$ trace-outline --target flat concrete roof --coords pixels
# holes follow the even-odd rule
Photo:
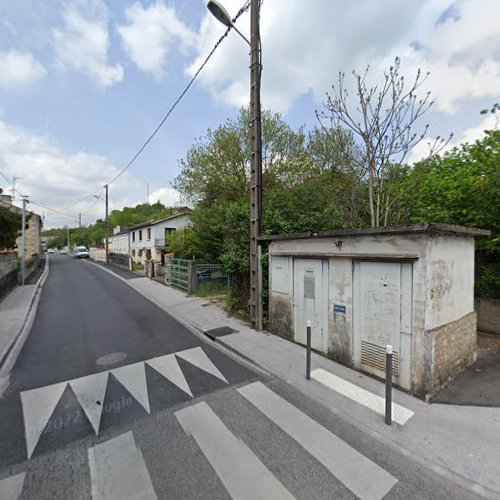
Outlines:
[[[443,234],[476,237],[491,236],[491,231],[489,230],[463,226],[437,223],[429,223],[427,224],[420,224],[391,226],[372,228],[343,229],[320,232],[299,233],[284,235],[264,235],[257,238],[261,241],[270,241],[300,239],[329,238],[353,236],[384,235],[413,234],[422,233]]]

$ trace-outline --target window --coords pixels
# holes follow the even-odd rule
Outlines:
[[[132,234],[132,242],[135,242],[135,231],[133,231]]]
[[[139,230],[139,241],[142,241],[142,230]]]
[[[177,230],[175,229],[177,228],[165,228],[165,243],[168,244],[168,236]]]
[[[151,228],[147,228],[147,240],[150,240],[151,238]]]

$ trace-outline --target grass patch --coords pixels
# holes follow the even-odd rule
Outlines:
[[[132,265],[132,269],[133,271],[142,272],[143,274],[144,270],[144,265],[140,263],[137,263],[133,262]]]

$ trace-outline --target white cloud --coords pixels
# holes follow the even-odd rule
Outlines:
[[[168,187],[161,187],[153,191],[149,196],[149,202],[152,203],[159,201],[166,206],[170,207],[179,205],[180,201],[180,193],[176,190],[172,188]]]
[[[500,16],[500,3],[487,0],[460,0],[454,3],[453,15],[443,15],[452,4],[451,0],[381,0],[376,2],[365,0],[348,3],[342,0],[316,0],[305,5],[302,0],[275,0],[263,3],[261,13],[261,35],[263,47],[263,105],[285,113],[301,95],[311,92],[316,102],[322,102],[325,93],[336,80],[339,71],[363,70],[369,62],[375,74],[382,74],[396,55],[401,56],[406,74],[414,76],[418,67],[432,72],[427,84],[435,97],[437,109],[452,113],[463,100],[473,97],[497,97],[500,86],[500,31],[498,23]],[[230,33],[200,76],[200,83],[207,88],[218,102],[238,106],[248,103],[248,48],[236,33]],[[208,12],[200,26],[197,43],[197,57],[187,69],[187,74],[192,75],[224,29]],[[238,20],[238,28],[248,35],[249,17],[247,13]],[[241,3],[237,0],[227,0],[226,4],[231,14],[236,12]]]
[[[497,119],[493,114],[489,114],[481,120],[481,122],[476,125],[465,130],[453,138],[440,153],[441,154],[465,143],[473,144],[478,140],[484,138],[486,130],[492,130],[498,127]],[[408,159],[408,163],[411,164],[424,158],[428,157],[429,151],[429,144],[433,144],[433,138],[427,137],[418,144],[412,151]]]
[[[183,52],[193,44],[195,34],[178,17],[174,9],[166,6],[162,1],[157,1],[146,8],[137,2],[126,9],[125,13],[128,21],[127,25],[119,26],[118,31],[121,36],[123,46],[132,60],[141,71],[150,73],[159,79],[163,76],[170,52],[174,49],[179,49]]]
[[[52,29],[53,42],[56,58],[56,66],[62,70],[73,70],[86,75],[96,81],[99,86],[104,87],[111,86],[123,80],[123,67],[119,64],[112,65],[108,61],[108,54],[110,43],[108,29],[108,13],[104,4],[99,0],[88,0],[78,4],[78,8],[75,4],[67,4],[63,11],[62,15],[64,22],[64,26]]]
[[[25,52],[21,52],[14,50],[10,50],[4,52],[0,51],[0,86],[9,89],[16,89],[29,86],[39,81],[44,78],[47,72],[43,65],[37,61],[31,53]]]
[[[78,213],[82,213],[83,222],[91,222],[103,216],[103,201],[97,201],[91,209],[94,199],[91,194],[98,191],[108,180],[116,176],[119,170],[104,156],[78,151],[69,153],[64,151],[48,137],[34,134],[0,121],[0,167],[10,180],[15,176],[22,178],[17,183],[19,189],[30,196],[37,203],[67,213],[68,217],[32,204],[29,208],[38,213],[46,212],[48,226],[59,226],[63,224],[75,225],[78,217]],[[127,200],[127,195],[136,193],[141,185],[128,171],[114,184],[110,186],[110,209],[122,208]],[[6,183],[2,177],[1,184],[6,189]],[[87,196],[86,200],[78,201]]]

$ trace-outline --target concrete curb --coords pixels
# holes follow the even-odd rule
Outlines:
[[[95,265],[128,284],[132,288],[173,317],[177,321],[201,338],[208,339],[220,347],[267,374],[271,374],[286,384],[291,386],[300,393],[309,398],[349,424],[380,442],[392,450],[411,460],[426,469],[455,484],[472,493],[488,499],[496,500],[500,499],[500,493],[465,477],[442,466],[436,464],[404,447],[395,441],[372,429],[359,420],[337,408],[330,406],[310,392],[304,390],[296,385],[283,374],[272,367],[267,366],[253,356],[226,343],[224,337],[217,337],[213,339],[206,334],[206,330],[180,316],[169,308],[159,303],[146,293],[131,286],[128,281],[111,270],[92,262]]]
[[[237,358],[252,366],[252,369],[259,371],[265,377],[270,377],[270,372],[262,367],[260,364],[253,362],[250,358],[246,358],[232,348],[227,347],[221,343],[217,343],[205,333],[207,331],[197,324],[187,320],[178,314],[173,310],[155,300],[155,299],[143,291],[132,286],[129,281],[106,267],[102,266],[91,260],[84,261],[87,262],[110,274],[114,277],[121,280],[138,293],[161,309],[182,325],[197,337],[207,343],[216,344],[215,347],[223,351],[232,358],[238,357]],[[153,281],[152,282],[157,284],[157,286],[167,286]],[[140,275],[138,277],[147,278],[146,276]]]
[[[12,367],[13,367],[31,329],[37,310],[41,292],[41,290],[47,278],[49,271],[49,258],[47,254],[44,270],[37,283],[32,293],[24,320],[19,331],[7,352],[2,360],[0,360],[0,395],[3,393],[4,385],[1,380],[7,378]]]

